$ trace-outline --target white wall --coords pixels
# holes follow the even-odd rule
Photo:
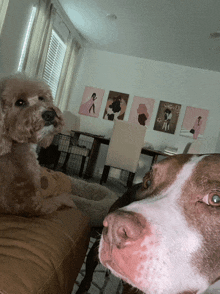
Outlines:
[[[155,106],[151,122],[146,134],[146,140],[153,144],[156,149],[163,149],[164,146],[173,146],[178,148],[180,154],[190,139],[179,135],[185,112],[186,106],[190,106],[202,108],[209,110],[209,116],[204,136],[209,142],[204,148],[203,152],[220,152],[220,144],[216,144],[219,135],[220,91],[220,73],[211,71],[198,69],[166,63],[105,52],[91,49],[87,49],[84,54],[79,72],[68,108],[72,113],[77,114],[78,112],[85,86],[90,86],[104,89],[105,93],[100,113],[99,118],[94,118],[80,115],[81,126],[81,130],[102,135],[110,136],[113,124],[112,121],[103,120],[103,114],[108,95],[110,90],[126,93],[130,95],[124,120],[128,120],[131,105],[134,96],[138,96],[155,99]],[[153,130],[155,120],[160,100],[178,103],[182,105],[177,127],[174,135],[160,132]],[[102,155],[103,161],[106,155]]]

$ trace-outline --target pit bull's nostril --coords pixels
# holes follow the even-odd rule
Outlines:
[[[52,122],[53,122],[56,115],[56,112],[53,110],[46,110],[48,111],[44,111],[42,114],[42,117],[46,124],[52,124]]]
[[[141,237],[143,232],[146,228],[146,222],[143,216],[137,213],[129,211],[118,210],[113,213],[109,214],[105,219],[103,223],[104,227],[103,231],[103,235],[105,242],[110,243],[117,246],[118,248],[122,248],[128,245],[137,240]]]

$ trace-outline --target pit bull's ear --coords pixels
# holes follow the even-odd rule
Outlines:
[[[11,151],[12,141],[11,139],[7,137],[5,133],[4,120],[5,115],[3,112],[3,98],[2,98],[6,83],[6,79],[1,79],[0,82],[0,156],[8,153]]]

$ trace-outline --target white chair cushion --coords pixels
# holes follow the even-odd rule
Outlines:
[[[113,132],[110,142],[108,151],[105,165],[108,165],[117,168],[130,171],[131,172],[136,172],[142,147],[144,146],[144,140],[146,131],[146,127],[144,126],[119,120],[117,120],[114,125]]]

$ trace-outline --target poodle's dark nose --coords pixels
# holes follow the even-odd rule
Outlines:
[[[56,112],[53,110],[48,110],[42,113],[42,117],[45,122],[46,127],[48,125],[49,125],[53,124],[55,116],[56,116]]]

